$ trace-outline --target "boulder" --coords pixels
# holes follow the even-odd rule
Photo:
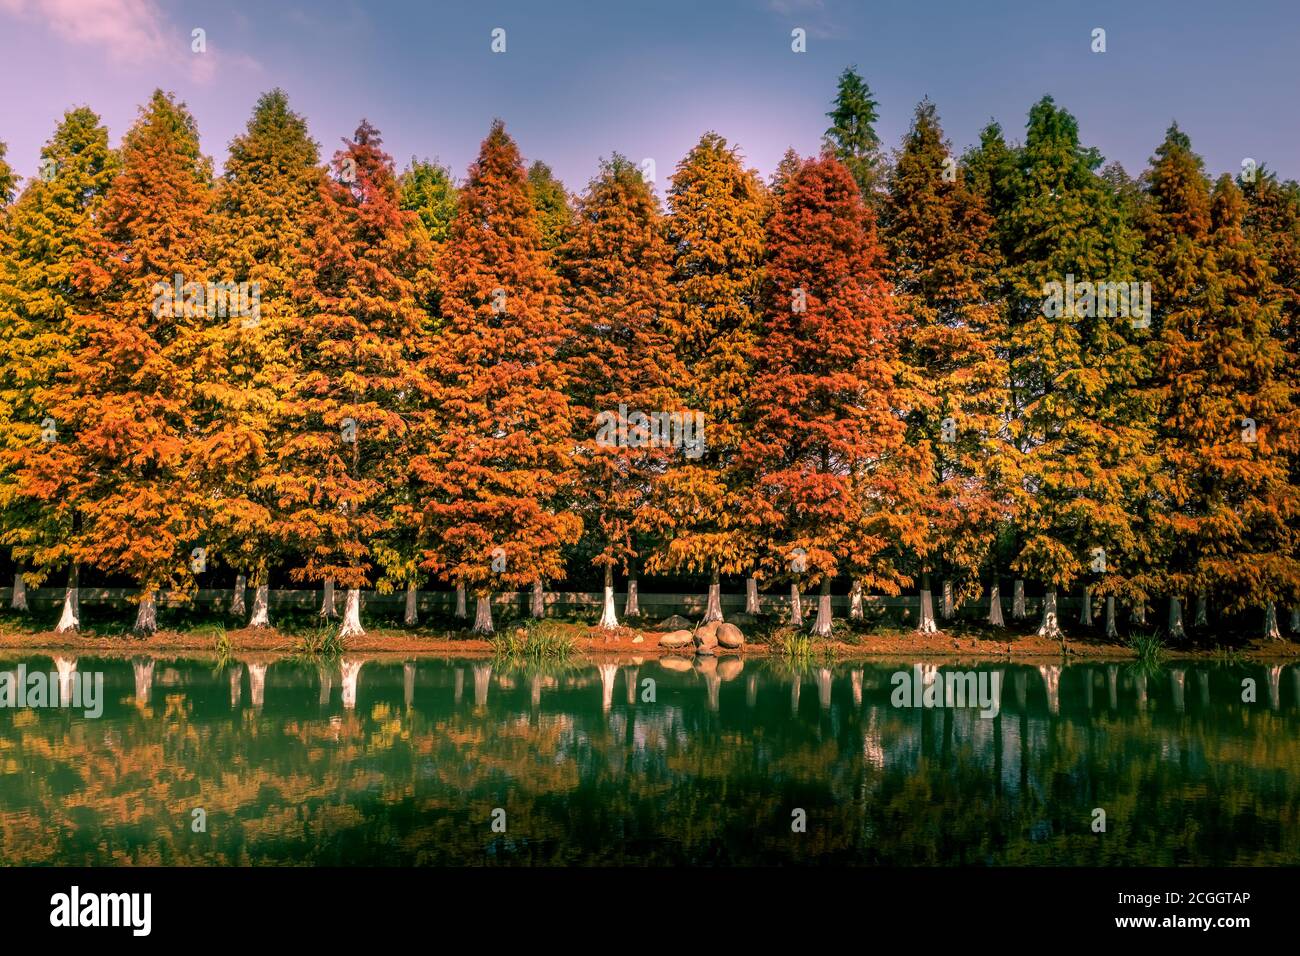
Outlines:
[[[689,630],[691,627],[691,622],[687,619],[679,615],[675,614],[656,625],[657,630],[668,632],[680,630]]]
[[[723,647],[729,649],[737,649],[743,646],[745,639],[739,627],[728,622],[719,624],[716,633],[717,642]]]
[[[720,622],[705,623],[696,629],[694,635],[694,644],[698,653],[707,654],[712,654],[718,643],[717,633]]]
[[[692,633],[688,630],[676,630],[661,636],[658,642],[660,646],[673,649],[686,647],[692,643]]]

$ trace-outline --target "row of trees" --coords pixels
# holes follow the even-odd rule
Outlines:
[[[920,629],[935,630],[930,578],[942,577],[946,607],[987,597],[991,623],[1003,624],[1000,575],[1017,576],[1012,613],[1024,615],[1023,578],[1044,588],[1043,634],[1057,634],[1056,592],[1081,588],[1086,624],[1098,599],[1108,633],[1117,633],[1117,600],[1142,622],[1156,598],[1170,598],[1170,631],[1182,634],[1182,600],[1195,598],[1197,616],[1263,606],[1273,636],[1278,602],[1300,604],[1296,335],[1300,310],[1300,187],[1251,164],[1211,182],[1185,134],[1174,125],[1137,181],[1081,143],[1075,119],[1047,97],[1031,108],[1023,144],[1009,144],[995,123],[959,158],[945,141],[934,105],[923,101],[901,146],[887,161],[874,131],[876,101],[852,69],[844,71],[821,155],[788,154],[766,184],[717,133],[706,133],[672,175],[665,211],[638,166],[616,154],[576,199],[538,162],[529,168],[498,121],[460,184],[439,164],[415,160],[400,175],[365,121],[324,166],[304,122],[278,90],[262,97],[219,177],[201,151],[194,117],[170,96],[157,91],[117,150],[90,109],[70,110],[43,150],[41,172],[20,193],[0,151],[0,537],[20,570],[14,588],[67,573],[62,629],[76,628],[79,567],[130,577],[140,586],[137,631],[153,630],[158,589],[187,589],[208,561],[230,568],[255,591],[250,623],[267,626],[270,574],[347,589],[343,634],[360,631],[360,588],[406,589],[410,623],[420,582],[433,579],[477,598],[475,629],[491,632],[491,592],[532,588],[539,615],[543,585],[588,559],[605,574],[603,626],[616,627],[615,574],[627,576],[626,614],[636,614],[638,573],[696,574],[709,582],[708,619],[721,618],[720,576],[745,575],[751,610],[761,587],[790,586],[793,623],[802,623],[801,593],[817,590],[816,633],[830,633],[832,581],[850,581],[852,617],[861,617],[863,593],[921,589]]]

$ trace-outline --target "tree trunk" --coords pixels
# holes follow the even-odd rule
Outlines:
[[[156,593],[151,590],[144,590],[141,595],[135,624],[133,630],[135,634],[143,636],[150,635],[157,631]]]
[[[850,620],[859,621],[864,620],[863,595],[863,591],[862,584],[860,579],[854,579],[851,586],[850,599],[850,607],[849,616]]]
[[[720,571],[714,570],[711,576],[711,581],[709,586],[706,610],[703,622],[723,621],[720,596]]]
[[[1042,621],[1037,632],[1039,636],[1063,639],[1063,633],[1060,627],[1057,612],[1057,605],[1056,592],[1053,588],[1045,591]]]
[[[1292,634],[1300,633],[1300,606],[1292,606],[1290,612],[1289,629]],[[1300,670],[1292,672],[1300,678]]]
[[[476,601],[476,614],[473,629],[474,633],[489,635],[494,634],[491,605],[491,600],[490,596],[477,596]]]
[[[530,617],[534,619],[542,619],[545,615],[545,609],[543,583],[540,578],[533,582],[531,591],[530,602]]]
[[[335,583],[333,577],[327,577],[324,582],[322,606],[320,611],[320,615],[323,619],[332,620],[338,616],[337,606],[335,596]]]
[[[78,632],[80,627],[79,614],[79,564],[73,562],[69,566],[65,591],[65,598],[60,619],[56,628],[56,633]]]
[[[753,575],[746,578],[746,604],[745,609],[746,613],[753,615],[761,614],[760,607],[757,580]]]
[[[342,622],[338,636],[341,639],[364,636],[365,632],[362,626],[360,615],[360,588],[348,588],[345,603],[345,609]]]
[[[1015,579],[1013,586],[1013,601],[1012,618],[1018,620],[1023,620],[1028,616],[1026,607],[1024,585],[1023,579]]]
[[[604,569],[604,587],[602,612],[598,627],[609,630],[615,629],[619,627],[614,596],[614,575],[612,565],[607,564]]]
[[[1279,630],[1275,602],[1270,601],[1266,604],[1265,613],[1264,635],[1267,640],[1280,641],[1282,638]]]
[[[1208,627],[1208,598],[1206,592],[1199,592],[1196,599],[1194,622],[1193,626],[1199,628]]]
[[[1080,624],[1091,627],[1093,623],[1092,594],[1092,590],[1090,586],[1084,586],[1083,599],[1080,617]]]
[[[988,619],[988,623],[993,626],[1000,627],[1004,627],[1005,625],[1000,595],[1000,579],[995,577],[991,583],[990,592],[990,606]]]
[[[255,589],[253,603],[253,608],[249,623],[250,628],[270,628],[269,613],[269,583],[264,572],[257,575],[258,580]]]
[[[456,596],[455,617],[461,619],[468,619],[466,589],[464,583],[458,583],[456,587]]]
[[[231,616],[242,617],[246,612],[245,594],[246,588],[246,576],[242,573],[238,573],[235,582],[230,609]]]
[[[11,602],[11,609],[27,612],[29,610],[26,595],[26,589],[25,580],[21,571],[15,573],[12,591]]]
[[[832,623],[833,615],[831,599],[831,580],[829,574],[823,577],[818,598],[818,608],[813,630],[814,634],[820,637],[830,637],[832,633]]]
[[[922,634],[937,633],[937,627],[934,616],[930,577],[929,573],[923,573],[920,594],[920,604],[917,631]]]
[[[1107,596],[1105,604],[1105,634],[1107,638],[1112,639],[1118,638],[1118,633],[1116,621],[1115,604],[1115,600],[1114,596]]]
[[[408,579],[406,587],[403,623],[405,627],[414,627],[418,625],[418,587],[416,578],[413,576]]]
[[[796,628],[802,627],[803,622],[801,596],[798,582],[791,582],[791,592],[789,626]]]
[[[950,579],[945,579],[943,583],[942,594],[941,613],[943,620],[950,620],[954,614],[954,599],[953,586]]]
[[[1171,639],[1181,639],[1185,637],[1185,631],[1183,623],[1181,600],[1176,597],[1170,597],[1169,603],[1168,631]]]
[[[1141,600],[1131,608],[1131,614],[1132,619],[1137,625],[1145,626],[1146,622],[1146,613],[1145,600]]]
[[[635,564],[630,564],[629,568],[625,609],[625,618],[635,618],[640,617],[638,589],[638,581]]]

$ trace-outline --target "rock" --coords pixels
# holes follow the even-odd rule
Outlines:
[[[743,671],[744,665],[742,658],[734,656],[728,656],[719,660],[717,671],[720,678],[724,681],[729,681],[735,679]]]
[[[643,643],[645,637],[638,635],[632,639],[631,643],[636,644]]]
[[[717,633],[720,622],[708,622],[695,630],[694,637],[694,643],[698,653],[712,654],[718,643]]]
[[[679,615],[675,614],[656,625],[657,630],[669,632],[680,630],[689,630],[691,627],[691,622],[687,619]]]
[[[680,673],[689,672],[694,668],[691,660],[685,658],[673,656],[666,656],[659,659],[660,666],[667,670]]]
[[[686,630],[676,630],[661,636],[658,642],[660,646],[668,648],[682,648],[691,644],[693,639],[690,631]]]
[[[736,649],[743,646],[745,639],[739,627],[731,623],[720,623],[716,630],[716,636],[718,644],[727,649]]]

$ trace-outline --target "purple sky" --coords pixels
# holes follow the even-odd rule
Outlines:
[[[221,165],[229,139],[242,129],[259,92],[283,86],[329,155],[364,115],[382,130],[388,150],[403,166],[412,155],[439,157],[462,177],[493,117],[501,116],[529,159],[542,158],[576,191],[594,174],[598,159],[617,149],[635,160],[655,158],[660,185],[703,131],[716,128],[767,176],[788,145],[806,154],[817,150],[837,74],[855,63],[881,103],[878,131],[888,148],[896,146],[919,99],[934,99],[950,139],[961,150],[992,117],[1016,140],[1030,104],[1047,92],[1079,118],[1084,140],[1138,174],[1175,117],[1214,173],[1238,170],[1248,156],[1291,178],[1300,177],[1300,0],[1259,0],[1248,5],[1189,0],[1071,2],[764,0],[621,2],[353,2],[349,0],[193,2],[146,0],[0,0],[0,72],[6,104],[0,127],[12,163],[25,177],[36,173],[39,148],[68,106],[86,104],[102,114],[116,143],[154,86],[174,91],[195,111],[206,150]],[[808,52],[792,53],[790,31],[807,30]],[[191,53],[191,29],[206,30],[207,53]],[[1107,53],[1091,53],[1091,31],[1106,29]],[[506,29],[506,53],[491,53],[491,30]]]

